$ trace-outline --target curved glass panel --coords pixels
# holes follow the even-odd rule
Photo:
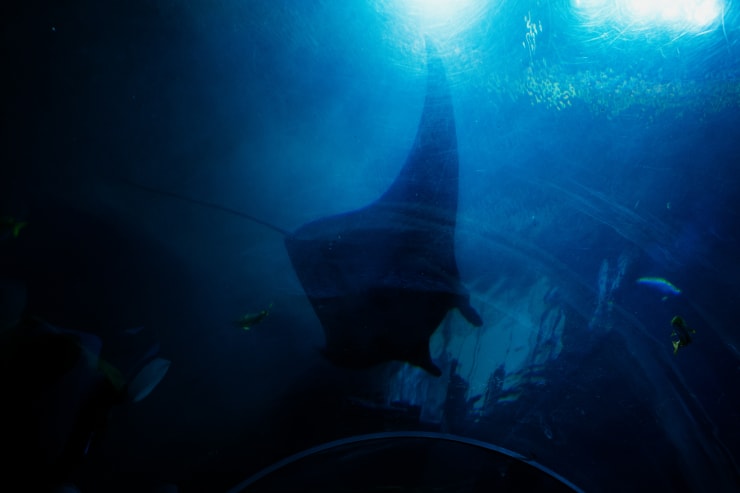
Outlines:
[[[242,482],[228,492],[235,493],[246,491],[403,491],[409,490],[470,492],[475,491],[582,491],[574,485],[533,461],[505,449],[472,439],[430,432],[390,432],[348,438],[316,447],[290,457]]]

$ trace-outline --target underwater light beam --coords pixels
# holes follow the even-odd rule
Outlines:
[[[393,0],[393,9],[399,17],[415,21],[423,30],[439,31],[454,33],[466,30],[482,17],[492,0]],[[380,2],[388,4],[388,0]]]

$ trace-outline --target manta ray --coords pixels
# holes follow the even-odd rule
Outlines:
[[[390,360],[405,361],[439,377],[442,371],[432,362],[428,341],[450,309],[455,308],[473,325],[482,326],[482,319],[469,303],[469,295],[461,282],[455,255],[454,241],[458,200],[458,155],[454,111],[443,64],[433,45],[427,41],[427,92],[414,143],[400,172],[387,191],[374,202],[358,210],[323,218],[307,223],[285,238],[285,244],[294,269],[325,331],[326,346],[322,353],[332,362],[342,367],[367,367]]]
[[[169,195],[192,202],[233,213],[268,226],[284,234],[285,247],[296,274],[324,330],[326,341],[322,354],[339,367],[365,368],[389,361],[403,361],[419,367],[436,376],[442,375],[440,369],[433,363],[429,348],[430,338],[451,309],[456,308],[473,326],[482,326],[482,319],[469,302],[469,294],[461,282],[455,255],[454,241],[458,201],[458,154],[454,111],[444,67],[435,47],[427,40],[427,92],[415,139],[403,167],[388,189],[375,201],[360,209],[317,219],[302,226],[291,233],[244,213],[213,204],[165,192]]]

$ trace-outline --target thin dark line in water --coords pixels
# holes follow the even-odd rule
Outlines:
[[[248,220],[266,227],[285,236],[289,236],[290,232],[261,219],[246,213],[212,202],[198,199],[177,193],[145,185],[125,179],[119,178],[118,181],[129,186],[143,190],[153,194],[169,197],[193,204],[223,212]]]

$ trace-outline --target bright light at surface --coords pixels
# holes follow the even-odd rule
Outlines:
[[[665,29],[673,31],[686,32],[701,32],[716,26],[723,18],[725,7],[725,0],[572,0],[573,7],[592,24],[618,24],[628,29],[639,30]]]
[[[420,28],[427,30],[440,30],[450,32],[458,32],[463,31],[473,25],[485,12],[488,5],[494,0],[389,0],[395,3],[398,13],[419,24]]]

